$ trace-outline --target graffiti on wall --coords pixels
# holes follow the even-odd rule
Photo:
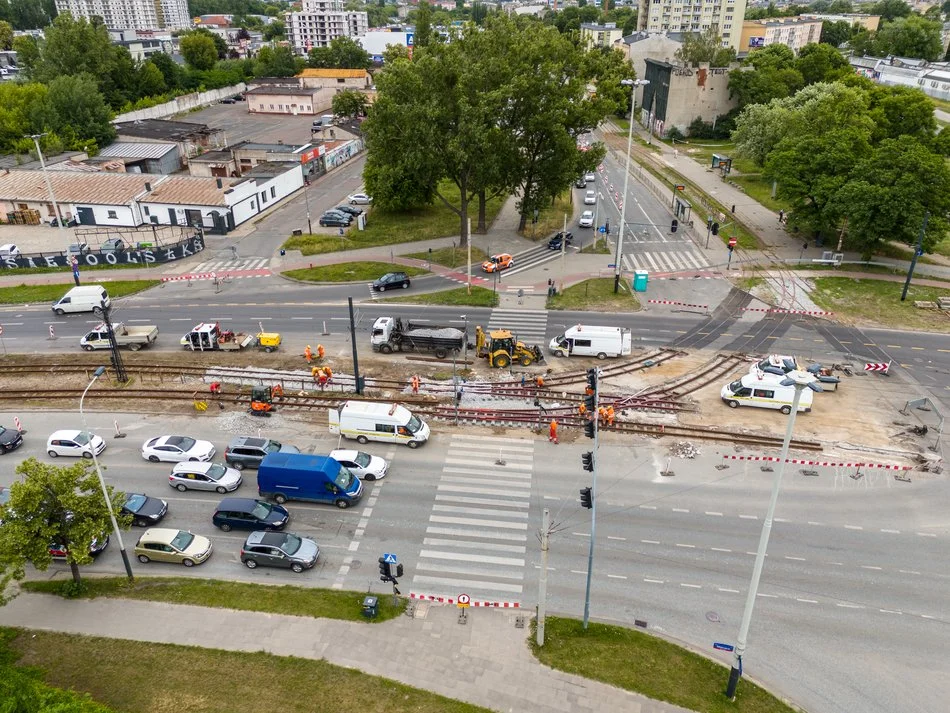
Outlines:
[[[140,264],[146,266],[156,263],[165,263],[183,259],[201,252],[205,246],[202,237],[193,237],[172,245],[148,247],[143,246],[139,249],[110,252],[92,252],[77,256],[67,255],[63,253],[44,255],[25,255],[14,258],[5,258],[0,261],[0,268],[6,269],[31,268],[71,267],[75,258],[80,266]]]
[[[328,151],[324,158],[325,164],[328,170],[341,165],[357,155],[363,150],[364,146],[362,139],[355,139],[333,149]]]

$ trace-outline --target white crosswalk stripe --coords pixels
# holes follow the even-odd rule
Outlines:
[[[224,272],[242,270],[266,269],[270,262],[270,258],[247,258],[243,259],[217,260],[204,261],[193,268],[192,272],[198,273],[211,272]]]
[[[675,272],[699,270],[709,267],[709,262],[703,254],[692,248],[675,251],[651,251],[642,249],[638,246],[623,255],[625,270],[646,270],[650,272]]]
[[[494,308],[487,325],[488,330],[506,329],[511,331],[521,341],[530,346],[537,344],[543,346],[546,331],[548,315],[547,311],[539,310],[527,310]]]
[[[520,602],[524,589],[534,443],[526,439],[500,438],[455,434],[448,449],[422,546],[414,570],[411,591],[416,595],[455,598],[462,593],[468,594],[473,601]],[[453,466],[459,462],[476,467],[464,470]],[[454,474],[460,471],[471,473],[471,477],[459,477]]]

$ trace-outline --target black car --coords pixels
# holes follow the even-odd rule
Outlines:
[[[581,176],[575,183],[575,187],[579,189],[585,189],[587,184],[585,177]]]
[[[565,238],[565,234],[562,232],[557,232],[549,241],[548,248],[554,250],[562,250],[562,242]],[[566,232],[566,245],[571,246],[573,243],[574,237],[571,232]]]
[[[16,430],[10,429],[0,426],[0,452],[6,453],[16,449],[23,443],[22,433]]]
[[[348,227],[352,221],[352,216],[347,213],[345,213],[334,211],[328,211],[323,214],[319,220],[319,225],[325,227]]]
[[[290,453],[301,453],[297,447],[269,439],[254,437],[239,437],[232,438],[225,452],[225,460],[227,464],[240,471],[246,467],[257,468],[264,457],[269,453],[285,452]]]
[[[388,289],[399,287],[404,288],[409,288],[411,283],[408,275],[404,272],[392,272],[386,274],[374,281],[372,286],[373,290],[380,292],[384,292]]]
[[[289,512],[282,506],[269,503],[265,501],[246,498],[225,498],[219,504],[213,516],[212,521],[215,526],[226,532],[234,529],[257,530],[282,530],[289,521]]]
[[[336,212],[340,212],[344,213],[349,214],[355,218],[360,215],[365,211],[357,207],[344,204],[336,207],[332,210]]]
[[[233,98],[226,98],[222,100],[221,101],[222,104],[235,104],[236,100]]]
[[[121,508],[124,514],[132,515],[134,526],[145,527],[156,524],[162,520],[168,511],[168,505],[165,501],[142,494],[130,493]]]

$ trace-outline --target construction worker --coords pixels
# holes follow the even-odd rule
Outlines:
[[[524,388],[525,386],[526,380],[526,376],[523,372],[521,379],[521,387]]]
[[[324,367],[324,372],[326,376],[327,382],[328,383],[332,382],[333,374],[331,367],[328,365]]]
[[[317,380],[321,390],[325,389],[328,379],[326,372],[323,368],[319,368],[317,372]]]
[[[614,426],[615,413],[613,405],[609,405],[606,412],[607,422],[607,426]]]
[[[312,359],[313,355],[312,350],[310,345],[307,345],[305,349],[304,354],[306,360],[308,364],[312,363]]]
[[[325,354],[325,349],[322,344],[318,344],[317,349],[317,353],[318,359],[322,360],[324,358]]]
[[[413,394],[418,394],[420,385],[420,379],[418,375],[413,375],[411,378],[411,386]]]
[[[220,395],[222,386],[220,382],[211,382],[209,389],[212,397],[216,397]]]
[[[558,425],[556,419],[552,419],[549,426],[549,441],[555,444],[559,443],[557,432]]]
[[[602,406],[598,408],[598,418],[602,426],[606,423],[606,408]]]
[[[318,375],[320,371],[321,373],[321,367],[317,366],[313,366],[311,369],[311,373],[312,379],[316,382],[318,379]]]
[[[585,417],[587,412],[587,408],[585,404],[581,403],[578,408],[579,414],[581,417]]]
[[[543,388],[544,386],[544,381],[543,376],[539,375],[535,377],[535,384],[537,388]]]

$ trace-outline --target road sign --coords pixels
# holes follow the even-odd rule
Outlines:
[[[397,564],[397,558],[396,554],[390,553],[384,553],[383,557],[385,562],[391,564]]]
[[[616,263],[610,263],[606,266],[609,268],[614,268],[616,267]]]
[[[470,607],[470,596],[463,593],[458,595],[457,600],[457,604],[458,608],[466,608]]]
[[[606,228],[603,226],[599,226],[598,228],[598,232],[600,233],[604,233],[606,232]]]
[[[865,371],[882,372],[880,373],[888,374],[891,362],[885,363],[865,363],[864,369]]]
[[[728,242],[728,246],[729,248],[733,248],[736,246],[737,242],[737,238],[735,237],[730,237],[729,241]]]
[[[724,643],[714,642],[713,647],[718,650],[727,651],[731,652],[734,651],[734,646],[729,644]]]

